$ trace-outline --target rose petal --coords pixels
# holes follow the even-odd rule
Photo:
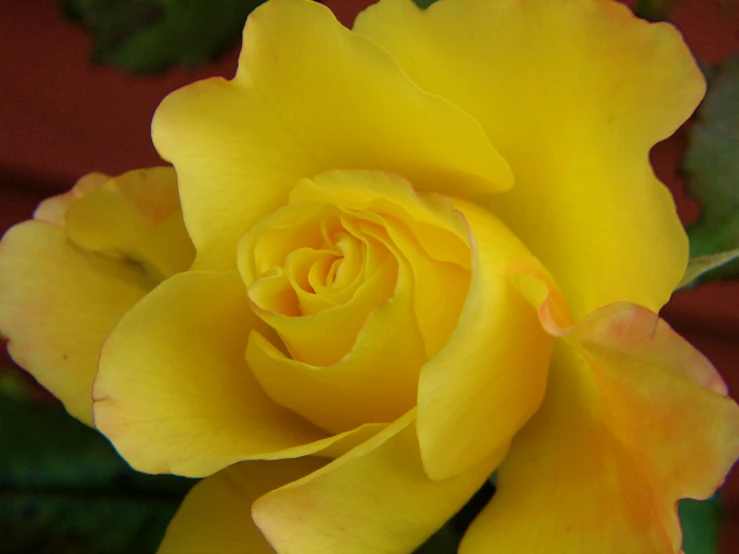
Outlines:
[[[308,457],[290,460],[245,462],[234,465],[202,480],[189,492],[169,526],[157,554],[275,554],[273,550],[251,519],[251,504],[265,493],[301,478],[327,464],[325,459]]]
[[[195,477],[207,476],[236,462],[252,459],[291,458],[320,452],[333,445],[333,451],[324,455],[339,455],[344,447],[353,447],[355,439],[371,436],[384,426],[364,426],[348,434],[331,436],[269,399],[254,378],[244,358],[248,335],[254,329],[268,333],[249,307],[243,286],[236,271],[226,272],[187,272],[176,275],[165,281],[123,317],[104,345],[94,389],[95,424],[111,441],[124,458],[136,469],[152,473],[168,472]]]
[[[399,295],[397,299],[374,310],[357,338],[357,343],[341,360],[329,366],[317,367],[288,358],[259,334],[253,332],[249,342],[246,358],[259,382],[270,397],[280,404],[302,415],[320,427],[334,433],[347,431],[366,423],[391,423],[415,405],[419,372],[425,358],[423,343],[415,321],[415,314],[407,296]]]
[[[67,211],[72,204],[84,196],[97,189],[112,177],[105,174],[97,172],[93,172],[80,178],[70,190],[66,192],[46,199],[40,202],[33,214],[33,218],[40,221],[45,221],[62,227],[65,226],[65,219]]]
[[[70,191],[43,201],[34,213],[36,221],[24,223],[8,231],[0,244],[0,332],[12,339],[8,349],[15,360],[64,403],[70,413],[88,425],[92,424],[92,385],[102,342],[123,314],[154,286],[163,275],[183,269],[192,262],[194,251],[183,225],[174,172],[170,167],[135,171],[113,178],[95,172],[80,179]]]
[[[367,210],[384,216],[392,221],[401,223],[409,229],[427,255],[436,261],[451,262],[465,268],[470,268],[468,229],[464,220],[454,209],[451,201],[447,197],[431,193],[422,194],[415,188],[413,183],[399,176],[383,171],[349,170],[332,170],[310,179],[303,179],[290,190],[289,203],[318,202],[340,206],[347,209],[362,211]]]
[[[513,435],[520,429],[539,407],[545,391],[552,340],[541,328],[535,312],[508,281],[506,269],[516,258],[531,257],[525,247],[494,215],[471,203],[459,200],[454,205],[465,216],[474,239],[472,280],[467,298],[455,330],[448,342],[423,368],[420,375],[418,399],[418,430],[420,446],[425,468],[432,479],[444,479],[457,474],[494,455],[501,460]]]
[[[396,288],[399,262],[389,255],[386,246],[341,217],[343,227],[356,238],[365,241],[369,256],[375,255],[383,260],[374,271],[368,271],[349,300],[314,314],[300,313],[300,304],[287,273],[295,253],[303,247],[316,246],[313,237],[305,237],[311,231],[303,219],[307,211],[312,217],[312,231],[320,235],[321,224],[329,217],[335,219],[341,215],[327,206],[287,205],[264,218],[245,235],[238,246],[238,266],[256,313],[280,335],[294,359],[316,366],[332,365],[342,359],[352,347],[370,312],[386,302]],[[264,276],[255,275],[252,266],[264,267]],[[284,246],[295,242],[292,254]],[[275,266],[270,266],[265,260],[274,258]],[[292,226],[294,221],[300,221],[301,225]]]
[[[704,79],[678,32],[667,23],[651,24],[636,19],[626,7],[616,2],[584,0],[538,1],[442,0],[422,11],[410,0],[382,0],[359,15],[354,28],[389,50],[419,86],[449,99],[480,120],[490,138],[511,165],[517,184],[509,191],[490,198],[490,206],[551,272],[569,301],[576,321],[597,308],[617,301],[629,301],[657,310],[665,303],[683,275],[687,259],[687,241],[669,193],[655,177],[647,157],[652,144],[669,136],[692,113],[705,92]]]
[[[384,431],[335,461],[302,479],[267,494],[255,503],[253,509],[254,521],[279,554],[407,554],[412,551],[450,518],[482,484],[494,467],[490,459],[453,478],[440,482],[431,481],[426,477],[420,458],[414,424],[415,414],[413,410]]]
[[[139,267],[75,248],[68,240],[63,228],[44,221],[26,221],[8,230],[0,243],[0,334],[10,339],[8,347],[11,357],[63,403],[70,414],[88,425],[92,425],[92,384],[102,343],[122,315],[155,285],[156,281]]]
[[[290,203],[319,202],[331,203],[346,209],[369,212],[381,216],[381,223],[387,230],[389,238],[407,260],[412,270],[414,306],[428,356],[434,355],[447,340],[455,327],[469,286],[470,251],[467,225],[464,220],[454,209],[449,199],[435,194],[419,195],[408,181],[386,172],[337,170],[325,173],[311,180],[305,179],[298,183],[290,193]]]
[[[132,171],[110,179],[100,185],[95,191],[85,195],[69,206],[65,216],[65,224],[68,235],[73,242],[84,249],[119,256],[143,264],[150,273],[161,279],[187,269],[194,259],[194,249],[185,229],[178,197],[177,180],[174,170],[170,167],[156,167]]]
[[[345,431],[367,422],[392,422],[415,405],[419,372],[429,353],[433,355],[448,339],[458,319],[469,285],[470,252],[467,225],[450,201],[434,195],[418,195],[404,179],[388,173],[372,171],[333,171],[298,183],[291,193],[289,206],[268,217],[267,221],[279,215],[284,222],[278,229],[289,229],[288,221],[301,221],[300,212],[324,204],[333,205],[347,211],[345,226],[352,232],[354,227],[372,234],[396,259],[397,284],[391,298],[370,312],[360,301],[362,288],[367,284],[380,291],[384,290],[368,280],[348,304],[311,316],[259,314],[281,334],[294,356],[292,360],[258,336],[252,336],[246,356],[259,382],[274,400],[331,432]],[[247,278],[250,272],[241,260],[249,257],[241,253],[238,265]],[[260,236],[261,222],[250,232]],[[280,249],[277,245],[264,251],[271,254]],[[534,329],[541,333],[534,316]],[[390,296],[385,289],[380,298]],[[330,359],[328,365],[316,362]]]
[[[739,406],[721,394],[725,390],[711,365],[651,311],[631,304],[615,304],[597,311],[572,330],[561,329],[552,365],[547,396],[540,411],[515,438],[505,461],[498,470],[498,492],[465,534],[460,554],[503,552],[589,554],[593,552],[620,554],[626,544],[633,554],[680,553],[681,537],[675,504],[681,498],[710,498],[739,455]]]
[[[289,190],[299,179],[337,168],[374,168],[396,172],[428,190],[469,194],[497,191],[512,186],[509,167],[489,143],[479,123],[447,101],[417,88],[384,49],[339,25],[328,8],[308,0],[276,0],[258,7],[248,18],[239,70],[234,80],[210,79],[181,89],[164,100],[153,120],[153,138],[161,155],[174,163],[179,176],[185,219],[197,248],[200,267],[229,269],[235,265],[235,244],[256,220],[285,202]]]

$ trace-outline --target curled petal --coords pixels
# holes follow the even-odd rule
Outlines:
[[[448,198],[434,194],[419,194],[407,180],[385,172],[336,170],[325,173],[313,179],[303,179],[290,192],[290,203],[313,202],[333,203],[345,209],[362,212],[370,212],[380,217],[372,219],[385,228],[389,239],[410,266],[413,282],[413,304],[428,356],[434,355],[447,340],[456,325],[461,307],[468,290],[471,259],[467,225]]]
[[[542,329],[534,310],[510,283],[506,271],[518,259],[532,257],[517,238],[492,214],[469,202],[458,200],[454,205],[464,216],[469,226],[473,244],[472,279],[470,289],[456,327],[448,342],[422,369],[419,382],[418,403],[418,430],[421,452],[428,475],[434,479],[444,479],[463,471],[490,456],[502,460],[511,439],[539,407],[545,391],[552,340]]]
[[[170,524],[157,554],[275,554],[273,550],[253,522],[251,516],[252,503],[265,494],[288,483],[299,479],[325,465],[327,460],[314,457],[307,457],[298,459],[246,462],[236,464],[200,481],[188,494]]]
[[[366,423],[390,423],[415,405],[419,370],[425,358],[421,336],[416,327],[412,306],[402,299],[375,309],[357,338],[357,343],[339,362],[323,367],[316,367],[287,357],[260,335],[253,333],[249,342],[246,358],[263,388],[276,402],[302,415],[320,427],[334,433],[348,431]]]
[[[249,333],[254,329],[272,336],[250,309],[241,280],[235,271],[219,273],[192,271],[178,274],[163,282],[123,317],[104,345],[94,389],[95,424],[111,441],[124,458],[137,469],[151,473],[168,472],[200,478],[243,460],[291,458],[320,452],[327,456],[341,455],[342,450],[353,447],[358,439],[371,436],[385,425],[364,426],[342,435],[331,436],[290,411],[274,403],[258,384],[244,358]]]
[[[481,485],[493,469],[492,460],[488,459],[455,477],[441,482],[429,481],[421,462],[414,425],[415,411],[412,411],[374,437],[338,459],[306,477],[267,494],[254,504],[253,512],[254,520],[276,551],[281,554],[407,554],[412,551],[449,519]]]
[[[34,220],[45,221],[63,227],[65,224],[65,219],[68,208],[78,200],[93,191],[97,189],[112,177],[98,172],[94,172],[81,177],[70,190],[64,193],[51,197],[40,202],[33,215]]]
[[[105,181],[95,191],[85,195],[70,205],[65,215],[65,227],[71,241],[82,248],[142,264],[148,272],[160,280],[189,268],[194,258],[194,249],[185,229],[178,196],[177,179],[172,167],[157,167],[132,171]]]

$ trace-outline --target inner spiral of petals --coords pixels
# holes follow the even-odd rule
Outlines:
[[[433,356],[446,341],[454,327],[470,283],[470,251],[467,226],[448,198],[430,194],[419,195],[407,180],[382,172],[337,170],[297,182],[286,205],[261,220],[245,236],[239,245],[238,264],[251,302],[257,314],[278,333],[293,359],[317,367],[335,363],[350,353],[361,330],[373,311],[401,294],[411,302],[415,316],[412,325],[421,329],[427,357]],[[398,291],[400,269],[410,276]]]
[[[290,317],[310,315],[334,308],[350,301],[355,295],[359,287],[375,273],[389,253],[379,241],[363,234],[360,228],[352,224],[351,215],[334,208],[324,206],[308,208],[313,217],[298,219],[289,234],[290,226],[279,220],[289,218],[289,213],[262,228],[253,245],[253,273],[251,281],[247,283],[250,298],[258,308]]]
[[[351,349],[369,314],[393,295],[397,282],[398,262],[382,240],[364,232],[354,221],[358,214],[329,204],[305,202],[286,206],[260,221],[243,239],[239,247],[238,264],[247,289],[247,294],[255,311],[279,336],[293,358],[316,367],[325,367],[342,359]]]
[[[322,250],[318,251],[308,248],[302,248],[288,255],[285,268],[286,277],[290,285],[289,293],[295,294],[297,309],[292,315],[304,315],[316,313],[333,307],[338,304],[332,299],[320,294],[316,294],[315,287],[321,279],[325,279],[330,267],[340,259],[333,252]]]
[[[461,311],[471,280],[472,252],[468,226],[449,198],[420,193],[404,178],[381,171],[334,171],[299,181],[292,190],[287,204],[263,218],[240,240],[237,264],[255,313],[280,337],[284,349],[265,334],[252,332],[246,352],[247,363],[265,391],[275,401],[331,433],[350,430],[364,423],[392,422],[415,405],[421,368],[448,341]]]
[[[334,244],[324,244],[322,249],[318,250],[308,247],[303,247],[289,254],[286,259],[285,272],[293,291],[296,296],[300,314],[305,315],[313,314],[331,308],[349,301],[362,281],[364,261],[367,254],[367,243],[344,231],[338,231],[328,238]]]

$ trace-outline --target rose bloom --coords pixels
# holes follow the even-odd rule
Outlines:
[[[247,21],[238,72],[233,80],[209,79],[183,88],[164,99],[153,120],[153,138],[160,155],[175,166],[135,171],[113,178],[91,173],[66,194],[42,202],[32,220],[11,228],[0,244],[0,326],[14,358],[64,403],[70,414],[102,431],[126,460],[139,471],[205,477],[188,495],[168,530],[159,553],[409,554],[453,515],[497,468],[498,491],[469,528],[460,547],[462,554],[673,554],[682,551],[676,501],[711,496],[739,454],[739,411],[712,365],[656,316],[679,282],[687,263],[687,241],[670,195],[649,167],[648,150],[690,116],[704,94],[704,79],[674,27],[637,20],[623,5],[600,0],[442,0],[423,12],[409,0],[382,0],[360,15],[352,31],[341,26],[325,6],[306,0],[270,0]]]

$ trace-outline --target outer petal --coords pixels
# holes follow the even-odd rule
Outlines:
[[[473,254],[472,280],[467,298],[456,328],[448,342],[423,368],[420,376],[418,396],[418,434],[424,465],[431,479],[443,479],[462,472],[494,454],[501,461],[511,439],[539,407],[545,391],[552,340],[541,328],[535,312],[511,284],[506,274],[507,268],[517,259],[530,256],[527,250],[503,224],[488,212],[468,202],[456,201],[455,206],[466,218],[474,241]]]
[[[102,342],[123,314],[156,284],[162,275],[183,269],[192,262],[194,251],[183,226],[174,173],[170,167],[132,171],[114,179],[96,172],[81,178],[70,191],[43,201],[34,213],[35,222],[26,222],[10,230],[0,244],[0,332],[11,339],[9,349],[14,359],[63,402],[70,413],[87,424],[92,424],[92,385]]]
[[[170,166],[136,170],[108,180],[100,185],[95,191],[85,195],[70,205],[65,215],[65,227],[72,242],[85,249],[120,257],[140,263],[153,275],[161,279],[187,269],[194,259],[194,248],[186,232],[178,198],[177,179],[174,171]]]
[[[254,10],[247,22],[239,70],[233,82],[215,78],[192,85],[170,95],[158,109],[153,125],[153,136],[159,152],[177,167],[187,227],[197,247],[200,267],[233,268],[236,242],[255,220],[286,202],[288,191],[299,179],[337,168],[380,169],[396,172],[431,190],[471,194],[497,191],[511,186],[510,170],[488,141],[479,123],[442,98],[426,93],[411,82],[393,58],[375,44],[339,25],[328,8],[308,0],[273,0]]]
[[[267,397],[253,376],[244,358],[249,332],[254,328],[267,333],[249,307],[243,286],[236,271],[222,273],[188,272],[176,275],[165,281],[124,316],[104,345],[94,389],[95,424],[111,441],[125,459],[136,469],[152,473],[170,472],[190,476],[205,476],[242,460],[303,456],[323,450],[336,441],[353,444],[354,438],[348,434],[331,437],[293,413],[279,406]],[[374,434],[381,426],[367,426],[354,431],[360,438]]]
[[[669,193],[655,177],[648,162],[649,147],[670,135],[692,112],[704,94],[704,79],[677,31],[668,24],[651,24],[635,19],[628,8],[616,2],[593,0],[530,1],[522,0],[441,0],[423,12],[410,0],[381,0],[359,16],[354,29],[372,38],[395,55],[409,75],[424,88],[448,98],[481,120],[492,142],[511,164],[517,183],[513,189],[490,199],[490,205],[554,275],[578,320],[598,307],[617,301],[635,302],[656,311],[664,304],[683,275],[687,259],[687,241]]]
[[[68,240],[62,228],[43,221],[27,221],[9,229],[0,243],[0,334],[10,338],[8,349],[14,360],[32,374],[42,385],[63,402],[69,413],[88,425],[92,424],[92,387],[101,345],[120,317],[157,283],[139,267],[75,248]]]
[[[67,211],[73,203],[102,186],[102,185],[112,177],[105,174],[97,172],[93,172],[81,177],[69,191],[46,199],[40,202],[33,214],[33,218],[37,220],[44,221],[60,226],[65,226],[65,219]]]
[[[506,460],[498,471],[498,492],[467,532],[460,550],[461,554],[480,554],[490,552],[565,554],[621,554],[626,544],[633,554],[675,554],[681,551],[681,536],[675,503],[682,497],[705,499],[720,485],[739,452],[739,407],[725,395],[725,387],[711,365],[652,312],[630,304],[616,304],[595,312],[562,338],[555,349],[547,396],[541,410],[514,440]]]
[[[253,510],[254,520],[278,554],[408,554],[449,519],[479,487],[495,467],[490,459],[460,475],[442,482],[433,482],[426,477],[420,458],[414,425],[414,412],[410,412],[381,433],[325,467],[300,480],[267,494],[255,503]]]
[[[234,465],[200,481],[188,495],[170,524],[157,554],[274,554],[273,550],[251,519],[251,504],[265,493],[301,478],[325,465],[326,459],[308,457],[290,460],[246,462]]]

